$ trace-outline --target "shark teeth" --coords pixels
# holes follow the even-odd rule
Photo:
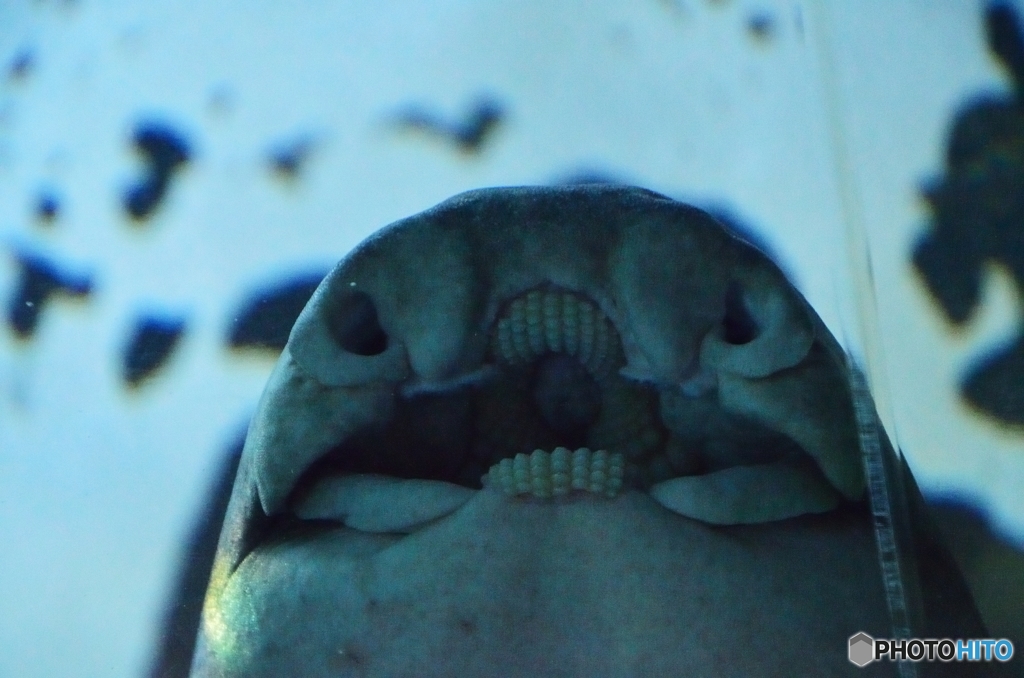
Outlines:
[[[524,292],[506,303],[491,332],[491,353],[499,365],[512,373],[518,373],[547,356],[558,354],[574,358],[599,386],[601,402],[596,420],[589,426],[585,437],[575,443],[624,455],[630,463],[644,466],[663,446],[665,435],[658,422],[657,394],[617,373],[626,361],[619,336],[613,324],[594,302],[581,293],[550,286]],[[483,460],[487,465],[501,457],[513,457],[536,447],[551,449],[565,442],[552,433],[536,414],[531,381],[510,379],[503,385],[495,385],[480,398],[478,433],[485,449]]]
[[[532,290],[511,302],[497,322],[497,329],[491,350],[503,364],[514,366],[528,364],[546,353],[564,353],[574,357],[596,378],[606,375],[615,367],[621,351],[616,334],[607,316],[590,301],[574,293],[560,290]]]
[[[564,447],[559,447],[550,453],[539,449],[529,455],[521,453],[512,458],[506,458],[491,467],[481,480],[487,486],[493,486],[510,496],[529,494],[542,499],[566,496],[573,490],[599,494],[613,498],[622,490],[626,462],[622,454],[610,453],[605,450],[591,451],[588,447],[571,451]]]

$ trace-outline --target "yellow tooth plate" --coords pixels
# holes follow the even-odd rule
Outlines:
[[[559,446],[551,453],[538,449],[531,454],[520,453],[513,458],[507,458],[494,465],[482,479],[485,485],[496,487],[509,496],[528,494],[544,499],[568,495],[573,490],[605,495],[610,498],[616,496],[622,488],[625,465],[624,455],[603,450],[593,451],[585,447],[572,451]]]
[[[510,365],[526,364],[546,353],[565,353],[574,357],[595,377],[602,376],[614,367],[620,351],[616,334],[609,320],[594,303],[572,292],[557,290],[532,290],[512,301],[497,322],[492,351],[504,363]]]

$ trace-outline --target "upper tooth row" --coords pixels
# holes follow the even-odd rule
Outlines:
[[[487,484],[496,486],[508,495],[529,494],[542,498],[564,496],[572,490],[578,490],[615,497],[622,488],[625,465],[624,455],[600,450],[592,452],[589,448],[581,448],[571,452],[567,448],[559,447],[550,453],[539,449],[530,454],[520,453],[512,459],[507,458],[491,467],[483,479]]]
[[[511,302],[505,316],[498,321],[495,348],[498,357],[510,364],[525,364],[548,352],[563,352],[576,357],[593,374],[602,373],[615,347],[615,336],[608,319],[592,303],[569,292],[533,290]]]

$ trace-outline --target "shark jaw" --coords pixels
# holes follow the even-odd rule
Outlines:
[[[671,513],[644,493],[628,490],[614,499],[580,493],[558,501],[511,497],[485,488],[452,513],[408,535],[371,534],[336,525],[297,524],[254,549],[207,603],[202,647],[194,675],[247,676],[530,676],[837,675],[846,668],[845,643],[853,628],[884,635],[888,620],[866,515],[854,507],[755,526],[715,527]]]
[[[816,674],[841,666],[850,629],[884,630],[885,607],[867,518],[848,387],[834,339],[772,264],[696,210],[634,189],[501,189],[462,196],[382,232],[355,251],[326,279],[297,323],[252,423],[209,588],[193,675],[439,675],[678,675],[682,665],[698,675],[748,674],[802,667]]]

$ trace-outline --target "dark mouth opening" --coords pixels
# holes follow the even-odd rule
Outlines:
[[[528,291],[505,304],[491,330],[491,347],[485,361],[493,368],[487,381],[466,384],[447,392],[398,396],[394,417],[384,425],[362,430],[328,452],[304,472],[288,499],[292,506],[325,478],[355,474],[375,474],[407,479],[441,480],[474,489],[481,489],[481,478],[499,461],[539,450],[587,448],[621,454],[625,459],[624,488],[645,490],[654,484],[677,476],[696,475],[736,465],[761,463],[806,455],[793,440],[750,419],[724,411],[713,392],[697,397],[624,377],[618,371],[625,363],[618,331],[594,302],[574,292],[549,286]],[[745,343],[757,335],[758,328],[743,306],[741,290],[731,290],[722,321],[725,333],[734,343]],[[378,329],[375,312],[366,298],[355,315],[364,322],[335,329],[364,350],[378,350],[387,341],[379,332],[359,333],[367,318]]]

